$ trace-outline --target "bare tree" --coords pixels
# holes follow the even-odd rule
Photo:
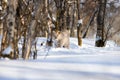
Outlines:
[[[88,34],[91,23],[93,22],[96,14],[98,10],[97,7],[94,12],[90,18],[90,19],[86,27],[86,30],[84,34],[83,33],[83,38],[86,38],[87,34]]]
[[[77,31],[78,43],[79,46],[82,46],[82,33],[81,33],[82,21],[81,23],[82,19],[80,17],[80,0],[77,0],[77,4],[78,14],[78,20]]]
[[[105,46],[104,33],[104,20],[105,16],[106,6],[107,0],[99,0],[98,3],[99,4],[99,8],[97,18],[97,29],[96,40],[96,44],[94,44],[98,47],[102,47]]]
[[[13,59],[16,59],[18,56],[18,48],[17,43],[18,45],[17,41],[18,43],[17,39],[17,35],[15,34],[17,34],[16,27],[16,21],[15,23],[16,19],[16,16],[15,18],[16,14],[17,4],[17,0],[12,0],[14,1],[9,0],[5,0],[6,3],[7,1],[7,5],[6,6],[8,7],[4,8],[5,13],[4,16],[5,14],[4,19],[6,20],[2,23],[4,23],[3,27],[4,26],[3,32],[3,36],[4,36],[2,39],[1,53],[6,49],[8,48],[6,47],[10,47],[11,49],[12,50],[8,53],[12,54],[9,56],[9,55],[7,56]],[[4,54],[3,55],[4,57]]]
[[[32,44],[34,44],[34,41],[36,37],[35,33],[36,35],[35,30],[37,26],[37,21],[39,20],[40,8],[40,4],[38,7],[33,9],[32,14],[33,12],[31,21],[30,24],[29,28],[28,26],[28,30],[27,34],[28,32],[27,39],[27,43],[26,41],[27,45],[25,49],[25,57],[23,58],[28,59],[29,59],[31,51]]]
[[[57,10],[56,13],[56,23],[55,27],[56,25],[56,30],[60,30],[60,31],[65,29],[65,23],[64,22],[65,18],[65,14],[66,8],[65,9],[67,1],[65,0],[54,0],[56,5]]]

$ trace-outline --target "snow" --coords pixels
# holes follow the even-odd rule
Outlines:
[[[101,40],[103,39],[99,36],[96,36],[96,41]]]
[[[2,6],[0,6],[0,10],[2,10]]]
[[[4,0],[6,4],[8,1],[8,0]]]
[[[13,50],[11,46],[8,46],[3,52],[3,54],[11,54],[9,53],[13,51]]]
[[[120,47],[116,46],[116,45],[114,42],[110,41],[107,42],[107,46],[103,48],[98,48],[94,46],[95,40],[93,39],[83,39],[83,46],[81,47],[77,46],[77,39],[75,38],[70,38],[70,49],[60,48],[55,48],[53,47],[49,49],[46,48],[45,45],[46,38],[38,38],[37,42],[38,58],[35,60],[29,59],[31,60],[20,60],[22,59],[16,60],[6,60],[4,59],[0,60],[0,80],[120,80]],[[43,46],[41,46],[41,42],[42,43],[44,42]],[[48,53],[48,54],[46,57],[45,55]]]
[[[108,3],[114,3],[114,5],[117,9],[120,5],[120,0],[108,0]]]
[[[54,17],[51,18],[55,21],[56,21],[56,18]]]
[[[81,0],[81,3],[84,3],[85,1],[86,0]]]
[[[4,17],[0,17],[0,20],[4,19],[2,18]]]
[[[120,2],[118,3],[116,3],[114,4],[117,9],[120,5]]]
[[[78,19],[78,24],[83,24],[83,20],[81,18],[79,21]]]

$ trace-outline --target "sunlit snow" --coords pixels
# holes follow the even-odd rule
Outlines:
[[[71,38],[70,41],[70,49],[59,48],[55,48],[53,47],[49,49],[46,49],[45,44],[46,38],[39,38],[37,44],[38,56],[36,60],[32,60],[32,59],[26,61],[24,60],[18,59],[20,60],[8,60],[4,59],[0,60],[0,80],[120,80],[120,47],[116,46],[116,45],[114,42],[110,41],[108,41],[107,46],[103,48],[98,48],[94,46],[95,40],[93,39],[83,39],[83,46],[81,47],[77,46],[77,39],[75,38]],[[39,45],[44,42],[43,46]],[[47,57],[46,55],[47,53]]]

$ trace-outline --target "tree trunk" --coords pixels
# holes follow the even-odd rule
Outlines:
[[[95,10],[91,17],[90,18],[89,22],[88,22],[86,30],[83,36],[83,38],[87,38],[86,37],[89,31],[90,26],[92,22],[93,21],[96,14],[98,10],[96,8]]]
[[[9,22],[8,20],[9,24],[8,22],[9,25],[8,26],[10,31],[9,31],[11,35],[10,36],[10,45],[12,46],[13,50],[13,58],[16,59],[18,58],[18,43],[17,30],[16,19],[17,15],[16,17],[16,11],[18,3],[18,0],[9,0],[9,7],[8,5],[9,9],[9,12],[10,18],[7,19],[10,20],[8,19],[12,20]],[[12,11],[10,10],[13,9]],[[11,8],[10,9],[10,7],[11,7]],[[12,13],[12,14],[11,15],[11,13]],[[9,16],[8,15],[8,17],[9,17]],[[12,24],[13,24],[13,25],[12,26]]]
[[[17,4],[17,0],[8,0],[7,2],[7,6],[6,11],[7,15],[6,15],[4,23],[6,24],[4,24],[4,28],[3,32],[4,30],[3,34],[4,38],[3,36],[2,41],[1,51],[6,50],[4,49],[8,49],[6,48],[10,46],[12,50],[11,50],[9,54],[13,53],[12,54],[10,57],[10,58],[15,59],[16,59],[18,54],[16,53],[17,51],[16,52],[17,48],[17,43],[16,39],[17,41],[17,36],[15,36],[16,32],[17,32],[15,26],[16,28],[16,12]]]
[[[49,14],[48,15],[49,7],[49,1],[47,0],[45,0],[44,5],[45,3],[45,14],[46,14],[48,18],[47,18],[46,22],[47,20],[47,47],[51,47],[53,42],[52,41],[52,34],[53,36],[52,31],[53,26],[52,25],[52,21],[48,16]]]
[[[2,53],[5,48],[7,47],[7,43],[9,43],[5,40],[7,40],[7,30],[6,26],[7,27],[5,19],[6,14],[7,10],[6,6],[7,8],[7,3],[2,0],[0,2],[1,9],[0,12],[0,28],[2,28],[1,30],[2,32],[1,31],[2,37],[1,44],[0,57],[2,57]],[[5,4],[4,5],[4,3],[5,3]],[[4,20],[3,21],[3,19],[4,19]],[[3,26],[4,26],[4,27],[3,27]]]
[[[104,47],[105,46],[104,35],[104,20],[105,16],[106,4],[107,0],[99,0],[99,9],[97,17],[97,29],[96,40],[96,44],[95,42],[96,47]]]
[[[27,42],[26,43],[27,45],[25,49],[25,59],[28,60],[30,55],[32,44],[34,40],[35,29],[37,22],[36,24],[36,20],[32,20],[31,22],[31,26],[29,27],[28,34]]]
[[[78,20],[77,31],[78,43],[79,46],[82,46],[82,36],[81,29],[82,25],[80,15],[80,0],[77,0],[77,4],[78,14]]]
[[[37,21],[39,20],[40,12],[40,4],[36,9],[35,7],[34,13],[35,13],[32,17],[32,19],[30,23],[30,26],[28,28],[28,34],[26,42],[25,50],[25,54],[24,59],[28,60],[30,56],[31,50],[32,45],[35,45],[35,41],[36,35],[35,30],[37,26]],[[35,53],[36,55],[38,54],[36,53]],[[35,56],[34,54],[33,58]],[[34,16],[34,17],[33,18],[33,16]]]
[[[65,8],[66,4],[66,0],[54,0],[56,5],[57,10],[56,13],[56,23],[55,27],[56,25],[56,30],[62,31],[63,30],[66,28],[65,23],[64,24],[65,20],[64,22],[65,18],[64,19],[65,15],[64,16],[66,9]]]
[[[76,14],[75,11],[76,13],[75,7],[76,9],[76,5],[74,1],[73,7],[72,18],[72,25],[70,31],[71,32],[70,35],[72,37],[76,36],[75,35],[74,31],[75,27],[75,17],[76,19],[75,14]]]

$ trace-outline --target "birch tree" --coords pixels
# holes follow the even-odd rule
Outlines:
[[[3,31],[3,35],[2,42],[1,51],[3,54],[7,52],[4,51],[8,48],[12,49],[8,52],[10,55],[11,56],[8,55],[8,57],[13,58],[11,59],[16,59],[18,56],[18,48],[17,43],[18,45],[17,41],[18,43],[17,39],[17,35],[15,34],[17,34],[16,25],[16,16],[15,18],[16,14],[17,4],[17,0],[5,0],[6,3],[7,1],[7,5],[5,13],[6,15],[5,14],[5,19],[3,20],[6,20],[2,23],[4,23],[3,27],[4,25]],[[3,56],[7,56],[7,55],[3,55]]]
[[[35,46],[34,42],[36,37],[35,33],[36,35],[35,31],[37,26],[37,23],[39,19],[40,11],[40,6],[41,8],[40,4],[39,6],[33,9],[32,12],[33,14],[31,16],[32,18],[30,23],[28,27],[28,32],[26,33],[28,33],[26,42],[27,46],[25,48],[25,54],[24,59],[29,59],[31,52],[31,48],[33,43]],[[34,55],[37,54],[36,52]],[[34,3],[34,5],[35,5],[35,4]]]

